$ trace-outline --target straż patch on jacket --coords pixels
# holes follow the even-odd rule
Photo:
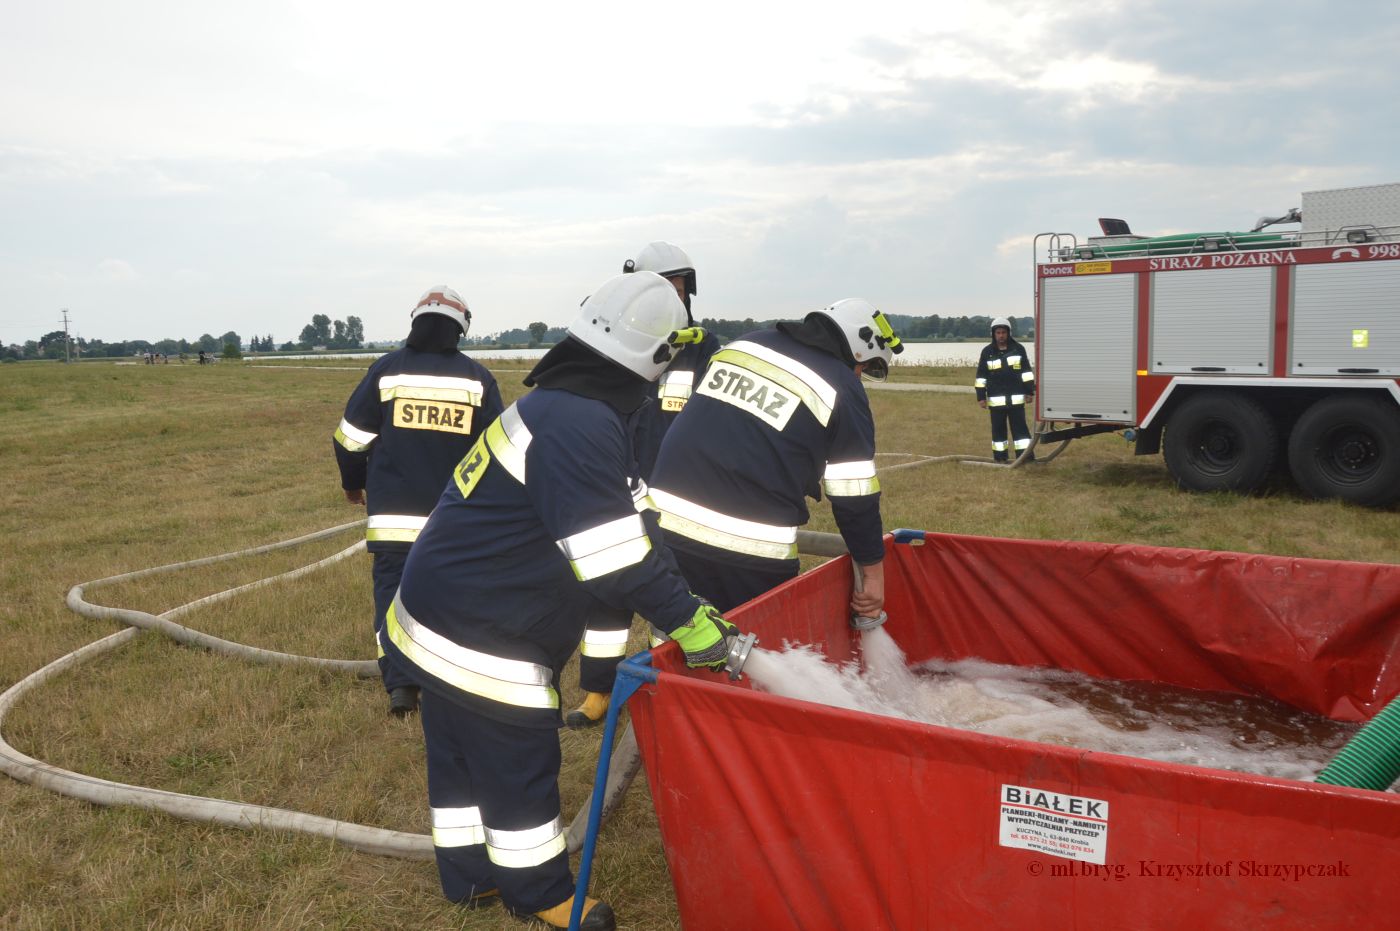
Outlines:
[[[430,430],[461,434],[471,434],[474,407],[470,405],[437,400],[423,400],[400,397],[395,399],[393,409],[393,423],[400,428]]]

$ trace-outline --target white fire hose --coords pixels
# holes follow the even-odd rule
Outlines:
[[[0,771],[20,781],[64,795],[104,806],[128,806],[159,811],[187,820],[208,822],[246,829],[257,828],[300,832],[324,837],[365,852],[411,859],[433,859],[433,847],[430,835],[395,831],[278,808],[179,793],[110,781],[66,770],[26,755],[10,745],[3,735],[4,718],[23,696],[52,679],[137,638],[143,630],[154,631],[184,644],[256,663],[313,667],[368,678],[380,676],[375,660],[340,660],[283,653],[226,640],[175,623],[194,610],[270,585],[295,580],[361,552],[366,547],[363,540],[327,558],[287,572],[222,591],[158,614],[93,604],[84,599],[87,590],[120,582],[261,554],[320,540],[365,525],[362,519],[272,544],[117,575],[76,585],[67,593],[66,606],[87,618],[118,621],[130,626],[71,652],[16,682],[0,695]],[[615,743],[602,813],[604,820],[617,808],[639,769],[641,760],[634,734],[629,726]],[[802,554],[833,557],[847,553],[840,535],[798,530],[798,548]],[[570,853],[579,851],[587,829],[588,811],[586,805],[572,821],[566,835]],[[882,472],[936,462],[973,458],[941,455],[881,468]]]

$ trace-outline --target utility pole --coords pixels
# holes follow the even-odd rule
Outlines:
[[[68,316],[69,312],[67,308],[62,309],[65,336],[65,363],[71,362],[70,353],[71,341],[69,337],[69,329],[68,331],[69,320]]]

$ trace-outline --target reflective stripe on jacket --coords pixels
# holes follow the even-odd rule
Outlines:
[[[1024,347],[1014,339],[1010,339],[1006,349],[999,351],[994,340],[982,348],[974,382],[977,400],[987,402],[988,407],[1012,406],[1025,404],[1035,393],[1036,389],[1033,367]]]
[[[796,559],[796,530],[809,520],[806,498],[819,499],[823,491],[830,497],[838,528],[858,563],[882,559],[879,484],[874,471],[875,434],[869,403],[858,376],[842,360],[773,329],[752,333],[732,342],[715,354],[686,408],[666,435],[651,483],[651,495],[671,544],[685,548],[688,540],[747,558],[786,560]]]
[[[432,353],[406,347],[376,359],[350,397],[333,439],[343,488],[365,489],[368,517],[367,539],[370,550],[405,550],[413,543],[454,469],[484,428],[500,414],[502,405],[495,379],[484,367],[459,352]]]
[[[708,333],[702,343],[685,345],[658,381],[653,402],[646,405],[635,414],[636,425],[635,440],[636,453],[642,477],[649,480],[662,442],[666,433],[692,397],[698,381],[715,352],[719,350],[718,338]]]
[[[532,726],[558,726],[558,675],[584,636],[587,620],[598,615],[597,603],[639,614],[668,631],[689,620],[698,606],[664,547],[657,546],[633,500],[635,470],[626,417],[608,404],[556,389],[537,388],[501,414],[463,457],[409,555],[399,591],[399,604],[430,637],[396,637],[391,626],[385,652],[416,667],[426,686],[495,719]],[[595,638],[589,649],[614,653],[618,647]],[[506,676],[491,663],[525,664]],[[544,670],[544,682],[519,671]]]

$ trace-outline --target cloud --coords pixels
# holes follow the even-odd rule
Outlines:
[[[102,279],[109,282],[135,282],[140,277],[131,264],[120,259],[108,258],[98,263],[96,269]]]
[[[1400,129],[1390,117],[1400,86],[1400,11],[1291,2],[1057,3],[968,1],[940,8],[874,0],[805,18],[749,1],[650,11],[645,21],[577,5],[457,7],[406,0],[390,18],[366,3],[281,5],[262,0],[216,12],[134,0],[120,9],[73,0],[62,8],[25,6],[0,44],[0,144],[0,304],[25,307],[61,301],[103,320],[103,338],[185,336],[231,329],[293,338],[312,313],[361,316],[371,337],[399,337],[411,300],[432,282],[448,281],[472,301],[479,333],[538,319],[563,324],[585,294],[652,238],[675,240],[700,262],[699,314],[771,318],[859,293],[897,313],[1026,312],[1031,239],[1046,229],[1090,235],[1096,216],[1123,216],[1141,231],[1241,228],[1295,205],[1302,190],[1400,180]],[[200,305],[187,301],[189,280],[200,282]]]

